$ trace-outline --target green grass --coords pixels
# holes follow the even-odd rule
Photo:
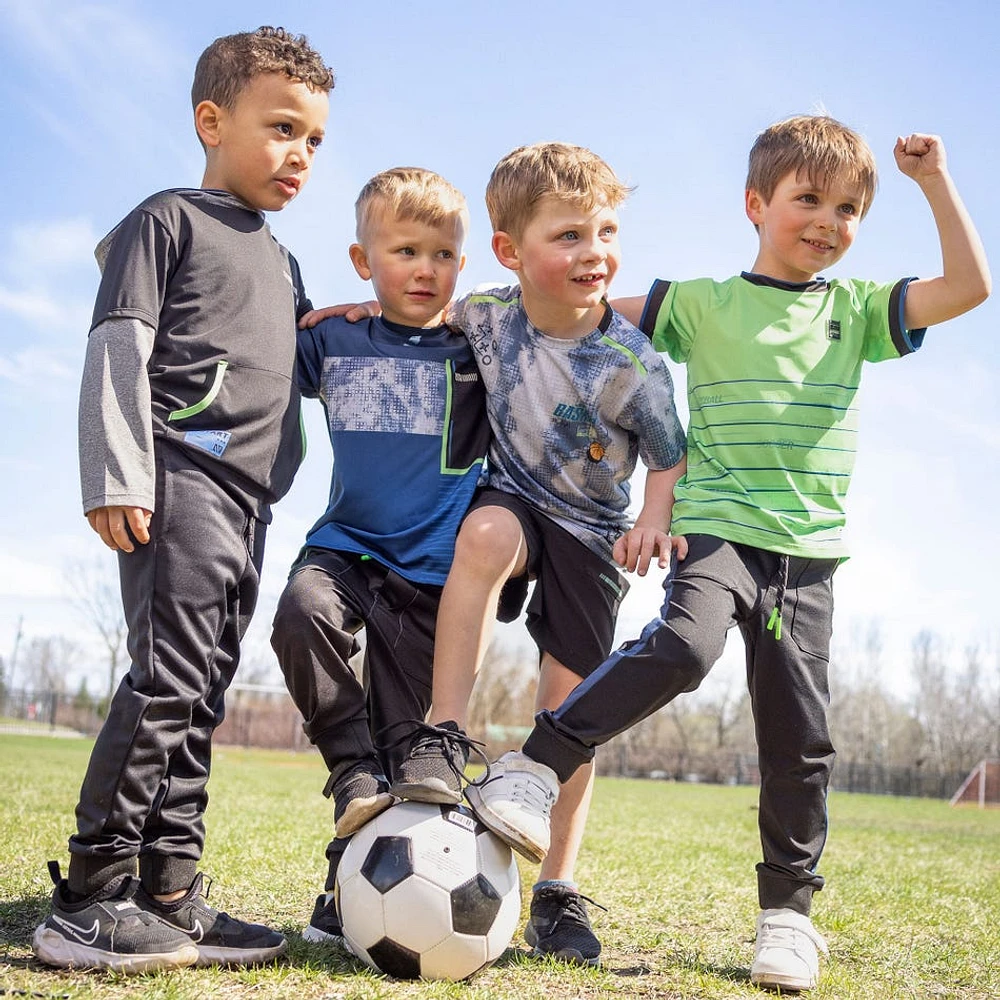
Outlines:
[[[206,969],[127,978],[104,973],[53,971],[33,961],[30,934],[46,913],[51,887],[44,864],[49,857],[65,861],[75,802],[91,743],[0,735],[0,994],[75,998],[143,997],[182,1000],[272,997],[319,998],[464,998],[468,1000],[550,998],[706,998],[710,1000],[766,996],[748,983],[756,903],[754,865],[757,859],[756,790],[605,779],[598,784],[578,875],[583,889],[609,909],[593,916],[605,949],[602,969],[577,969],[531,959],[519,938],[500,962],[468,983],[400,983],[372,974],[339,950],[308,944],[299,937],[326,872],[323,851],[332,824],[330,804],[319,794],[325,776],[318,756],[219,748],[216,752],[203,869],[215,879],[211,902],[242,917],[269,922],[290,936],[290,956],[280,965],[242,971]],[[959,998],[981,1000],[1000,998],[1000,810],[951,809],[941,801],[838,795],[830,798],[831,833],[822,869],[829,883],[816,900],[812,916],[832,948],[820,986],[808,995],[819,1000]],[[534,869],[522,867],[524,887],[530,885]]]

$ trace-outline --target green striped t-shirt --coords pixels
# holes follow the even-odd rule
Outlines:
[[[844,557],[844,504],[855,460],[858,416],[855,400],[864,361],[876,362],[909,354],[920,346],[925,330],[907,331],[902,319],[907,278],[887,285],[857,280],[818,280],[805,284],[792,284],[746,272],[723,282],[705,279],[676,282],[656,281],[648,296],[641,325],[657,350],[686,365],[689,412],[687,473],[676,486],[672,530],[676,534],[702,533],[789,555],[828,558]]]

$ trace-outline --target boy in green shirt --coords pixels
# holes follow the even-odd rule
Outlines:
[[[751,271],[725,281],[655,282],[648,296],[614,303],[642,327],[657,347],[688,366],[688,470],[675,487],[671,534],[687,536],[688,556],[672,563],[660,616],[587,678],[554,712],[541,712],[522,752],[501,757],[488,781],[466,792],[481,820],[527,855],[544,853],[548,840],[548,815],[560,785],[592,757],[594,749],[700,683],[721,654],[729,628],[739,626],[746,644],[748,682],[755,719],[761,778],[759,821],[764,861],[757,866],[760,907],[751,981],[784,991],[808,989],[818,981],[818,951],[826,946],[809,919],[812,894],[824,885],[817,869],[827,833],[826,795],[834,754],[827,725],[829,647],[832,629],[832,575],[846,552],[842,540],[843,504],[853,467],[857,416],[854,401],[863,362],[902,357],[921,346],[926,326],[960,315],[988,296],[991,280],[982,246],[947,171],[943,144],[937,136],[915,134],[897,141],[894,152],[899,169],[918,183],[933,212],[942,246],[943,274],[930,280],[905,279],[889,284],[818,277],[847,253],[875,191],[877,170],[869,147],[857,134],[826,116],[800,116],[772,126],[759,136],[751,152],[745,209],[759,236],[759,253]]]

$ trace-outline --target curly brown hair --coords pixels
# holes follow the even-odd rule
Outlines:
[[[262,26],[255,31],[238,33],[218,38],[205,49],[197,62],[191,94],[193,108],[206,99],[229,110],[233,107],[239,94],[257,75],[268,72],[283,72],[291,79],[303,82],[312,89],[328,92],[334,88],[333,70],[325,65],[319,53],[310,46],[306,36],[293,34],[280,27]]]

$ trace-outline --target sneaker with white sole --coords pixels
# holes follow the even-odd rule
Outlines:
[[[317,896],[309,923],[302,932],[303,939],[309,942],[340,946],[344,945],[343,931],[341,922],[336,909],[335,896],[334,892],[324,892]]]
[[[184,933],[197,950],[197,966],[219,965],[240,966],[268,962],[282,955],[287,949],[287,941],[281,934],[263,925],[242,921],[212,907],[207,902],[207,890],[203,894],[204,876],[198,873],[184,896],[173,902],[166,903],[158,900],[141,888],[135,897],[143,909],[153,914],[172,927]]]
[[[828,955],[827,946],[822,936],[816,931],[809,917],[789,908],[776,908],[762,910],[757,919],[755,954],[750,973],[751,982],[762,987],[796,992],[816,987],[819,977],[819,952]]]
[[[369,821],[390,807],[396,801],[389,791],[387,779],[379,771],[378,766],[366,759],[356,763],[339,776],[333,786],[335,834],[339,838],[348,838]]]
[[[67,881],[62,879],[57,862],[49,862],[49,870],[55,884],[50,915],[35,931],[32,944],[35,955],[46,964],[62,968],[101,968],[129,974],[185,967],[196,963],[199,952],[188,936],[140,907],[134,899],[141,883],[130,875],[120,875],[91,895],[75,902],[69,901]]]
[[[492,764],[484,777],[466,787],[466,799],[481,822],[522,855],[533,862],[540,863],[548,853],[550,841],[550,814],[559,792],[559,779],[552,769],[518,751],[510,751]]]

